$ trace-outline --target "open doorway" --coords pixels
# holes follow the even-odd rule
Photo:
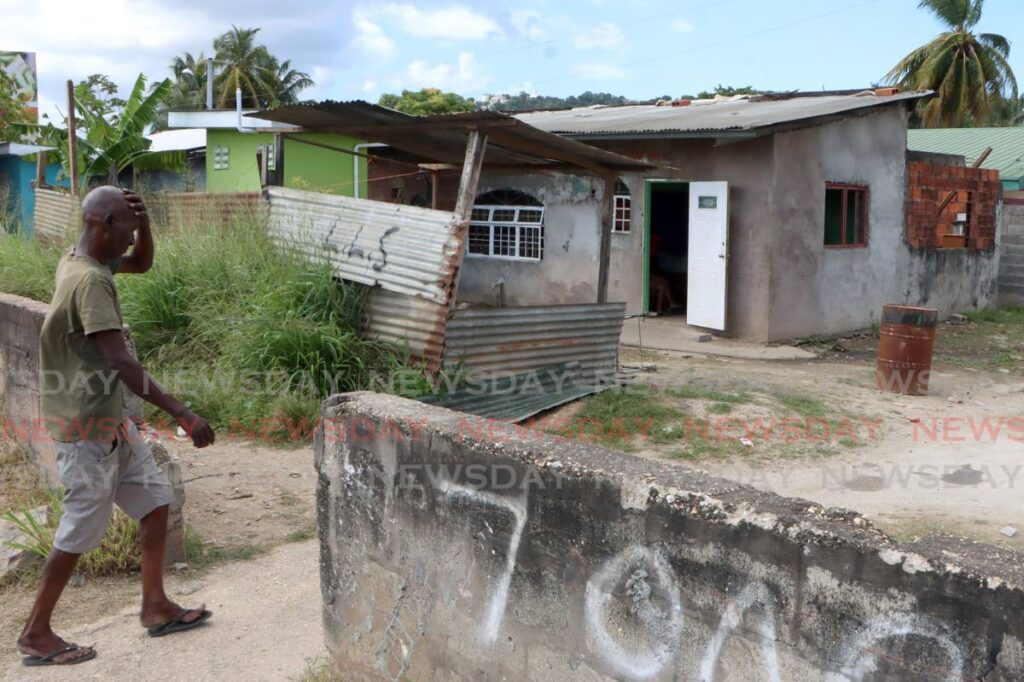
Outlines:
[[[688,181],[650,180],[645,183],[645,272],[643,304],[646,312],[661,315],[686,315],[689,246],[690,189]]]

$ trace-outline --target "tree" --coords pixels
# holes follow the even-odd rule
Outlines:
[[[418,91],[403,90],[401,95],[389,94],[383,94],[379,99],[378,104],[395,110],[414,115],[425,115],[474,111],[476,107],[475,100],[464,98],[455,93],[444,92],[436,88],[424,88]]]
[[[168,112],[173,111],[192,111],[204,109],[206,98],[208,62],[201,51],[196,57],[187,51],[181,56],[174,57],[169,67],[173,75],[174,80],[166,98],[161,102],[156,116],[153,122],[155,130],[162,131],[168,129]]]
[[[981,19],[984,0],[921,0],[919,7],[928,10],[937,16],[948,29],[927,44],[914,50],[893,67],[886,76],[887,82],[909,89],[937,91],[937,97],[923,103],[919,112],[924,127],[960,127],[966,125],[983,125],[990,122],[994,111],[998,109],[1008,93],[1014,101],[1018,96],[1017,82],[1008,61],[1010,45],[1006,38],[997,34],[972,32]]]
[[[697,99],[712,99],[717,96],[728,97],[732,97],[738,95],[757,95],[764,94],[765,91],[756,89],[751,85],[739,87],[717,85],[713,91],[703,91],[697,94]]]
[[[119,99],[116,86],[105,76],[97,74],[75,85],[75,109],[78,122],[78,165],[83,183],[91,176],[105,176],[107,183],[116,184],[119,173],[130,166],[139,169],[164,169],[185,172],[185,158],[182,152],[148,152],[151,143],[144,135],[156,116],[159,104],[167,97],[172,85],[170,79],[163,79],[146,94],[146,76],[139,75],[127,100]],[[65,117],[63,128],[55,126],[50,121],[43,125],[24,126],[25,131],[36,133],[40,142],[54,147],[65,177],[69,174],[68,140],[67,121]]]
[[[4,71],[0,69],[0,142],[10,141],[19,138],[23,132],[21,126],[31,123],[31,118],[26,111],[24,98],[19,94],[18,89],[12,78]]]

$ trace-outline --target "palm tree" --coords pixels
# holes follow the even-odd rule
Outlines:
[[[284,60],[277,68],[273,76],[274,88],[274,105],[298,103],[298,93],[305,89],[313,86],[314,82],[308,74],[291,68],[291,60]]]
[[[911,89],[936,91],[938,96],[925,103],[921,112],[922,122],[925,127],[958,127],[968,124],[986,124],[1008,93],[1016,100],[1018,94],[1016,79],[1008,62],[1010,44],[1002,35],[972,32],[981,17],[984,0],[920,0],[919,7],[931,11],[949,28],[926,45],[916,49],[901,60],[886,76],[887,82]]]
[[[205,96],[207,84],[207,61],[202,52],[195,56],[186,51],[182,56],[175,57],[169,67],[173,75],[174,80],[166,97],[160,104],[156,117],[153,122],[154,130],[160,131],[168,129],[168,112],[173,111],[191,111],[200,110],[205,107]]]
[[[214,42],[215,59],[219,72],[215,77],[216,105],[219,109],[233,107],[236,89],[241,88],[244,106],[260,107],[274,100],[274,80],[277,70],[276,60],[269,53],[265,46],[256,44],[255,39],[260,29],[242,28],[232,26],[231,30],[218,37]]]

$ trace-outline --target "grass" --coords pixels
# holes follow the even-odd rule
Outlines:
[[[309,526],[293,531],[286,536],[286,540],[291,543],[295,542],[299,542],[315,538],[317,537],[317,530],[315,524],[310,524]]]
[[[246,217],[226,226],[203,226],[157,233],[154,267],[143,276],[117,276],[121,305],[140,359],[158,381],[219,430],[241,431],[259,440],[278,442],[307,442],[319,417],[319,401],[333,393],[374,388],[377,377],[401,371],[412,376],[412,394],[426,393],[426,372],[400,351],[362,337],[359,332],[365,311],[367,287],[338,282],[329,263],[311,263],[302,255],[272,243],[261,220]],[[43,245],[17,235],[0,236],[0,290],[44,301],[51,299],[54,271],[62,247]],[[166,418],[148,406],[150,420],[166,426]]]
[[[191,570],[204,572],[219,564],[230,562],[251,560],[264,553],[266,549],[260,546],[247,544],[241,545],[217,545],[204,542],[191,526],[186,523],[184,533],[184,540],[185,560]]]
[[[290,678],[294,682],[330,682],[334,679],[330,669],[330,659],[325,656],[312,659],[307,661],[305,670],[298,677]]]
[[[665,393],[669,396],[682,399],[713,401],[717,403],[734,405],[739,404],[744,404],[752,402],[751,396],[744,392],[735,393],[725,392],[694,385],[685,385],[666,389]]]
[[[654,438],[668,426],[670,421],[681,418],[684,414],[678,409],[665,403],[655,391],[645,386],[634,386],[608,390],[586,399],[574,420],[567,425],[556,425],[548,430],[556,434],[599,443],[605,446],[625,451],[629,451],[635,448],[633,441],[637,436],[650,434]]]
[[[813,397],[789,393],[780,392],[774,394],[774,398],[778,403],[791,412],[807,417],[823,417],[830,411],[828,406],[822,401]]]

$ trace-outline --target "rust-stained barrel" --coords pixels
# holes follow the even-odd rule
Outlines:
[[[927,395],[937,320],[937,309],[886,304],[883,308],[876,372],[876,381],[879,389],[909,395]]]

